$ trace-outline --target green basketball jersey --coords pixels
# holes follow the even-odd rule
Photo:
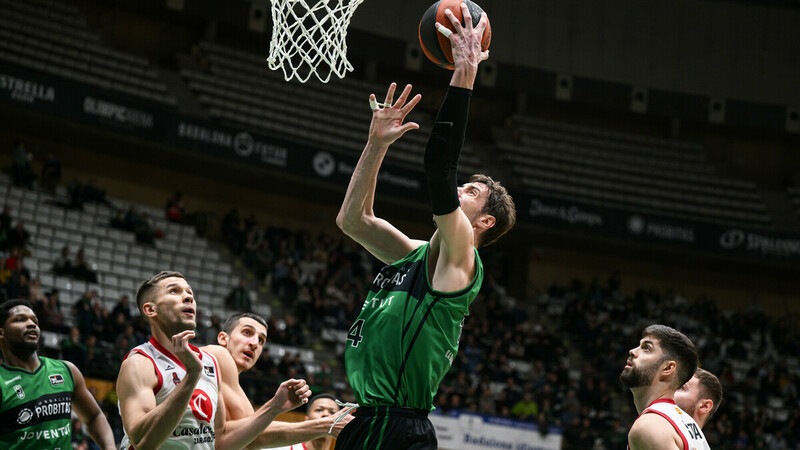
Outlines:
[[[63,361],[40,357],[40,365],[36,371],[32,372],[0,363],[0,449],[71,450],[71,404],[74,387],[74,381],[72,373]]]
[[[357,401],[361,406],[377,406],[384,405],[410,407],[430,411],[434,409],[432,402],[440,383],[450,367],[457,352],[464,319],[469,313],[469,307],[480,289],[483,279],[483,267],[477,251],[475,251],[476,271],[472,282],[463,290],[451,293],[436,292],[431,286],[427,269],[429,242],[410,252],[405,258],[383,268],[371,284],[360,314],[348,332],[345,353],[346,372]]]

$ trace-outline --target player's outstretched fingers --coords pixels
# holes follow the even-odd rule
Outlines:
[[[408,96],[411,93],[412,85],[408,83],[397,100],[393,106],[396,108],[402,108],[406,101]]]
[[[486,13],[485,12],[481,14],[481,17],[477,26],[475,29],[476,33],[478,36],[483,37],[483,35],[488,25],[488,17]]]
[[[395,82],[392,82],[389,87],[385,100],[384,105],[384,107],[390,107],[393,101],[393,98],[397,85]]]
[[[417,94],[406,104],[401,108],[402,113],[403,111],[404,116],[411,112],[421,99],[421,94]]]
[[[464,28],[466,32],[471,33],[473,30],[472,18],[468,7],[466,2],[462,2],[460,6],[461,7],[462,15],[464,23]]]
[[[445,14],[451,22],[453,26],[454,32],[457,34],[461,34],[463,30],[463,27],[462,27],[460,22],[455,16],[453,12],[448,8],[449,9],[445,9]]]
[[[437,31],[447,38],[449,40],[450,40],[453,33],[451,30],[437,21],[435,24]]]

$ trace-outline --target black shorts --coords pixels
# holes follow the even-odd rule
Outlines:
[[[335,450],[435,450],[439,447],[434,428],[427,416],[427,412],[411,408],[381,406],[379,407],[361,407],[356,410],[353,420],[344,428],[337,438]]]

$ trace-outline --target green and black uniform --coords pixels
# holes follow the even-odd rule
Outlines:
[[[68,450],[72,448],[71,437],[71,404],[75,384],[72,372],[63,361],[39,356],[40,366],[33,372],[0,363],[0,442],[0,448],[19,450],[25,449],[38,450]]]
[[[483,267],[476,249],[475,254],[475,277],[465,289],[451,293],[436,292],[431,286],[427,266],[430,244],[426,243],[411,252],[404,258],[383,268],[372,283],[360,314],[348,333],[345,354],[347,376],[360,406],[353,421],[344,429],[337,440],[336,449],[349,449],[436,448],[436,437],[427,415],[434,408],[432,403],[440,383],[448,371],[458,351],[458,344],[464,319],[469,313],[469,306],[478,294],[483,280]],[[419,442],[413,441],[413,437],[418,434]]]

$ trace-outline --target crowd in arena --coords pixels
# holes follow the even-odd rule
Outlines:
[[[799,355],[800,344],[779,319],[767,316],[756,306],[740,311],[724,311],[710,298],[686,299],[676,291],[639,290],[632,296],[622,295],[620,274],[612,274],[607,280],[577,281],[565,286],[553,285],[535,298],[515,299],[504,292],[501,272],[490,268],[481,294],[473,304],[463,329],[459,352],[436,397],[437,414],[465,411],[533,422],[544,435],[562,429],[565,449],[618,448],[625,445],[627,430],[635,415],[629,392],[617,381],[629,348],[637,342],[640,328],[654,322],[667,322],[686,333],[698,346],[701,365],[719,377],[725,390],[723,404],[703,430],[712,448],[793,448],[800,444],[800,372],[781,355]],[[379,263],[349,240],[331,233],[260,225],[253,214],[243,218],[235,208],[224,217],[221,238],[233,257],[241,260],[260,286],[281,302],[283,315],[269,318],[269,342],[301,349],[320,344],[322,330],[347,330]],[[104,307],[95,290],[89,290],[78,298],[63,298],[57,289],[45,292],[23,264],[30,235],[7,207],[0,216],[0,243],[4,257],[0,269],[0,286],[5,297],[26,297],[35,305],[42,329],[61,333],[61,356],[75,363],[87,376],[113,380],[122,358],[132,348],[146,339],[149,331],[128,296],[121,297],[110,311]],[[255,402],[266,400],[280,380],[302,376],[317,390],[353,400],[341,370],[335,370],[326,361],[309,366],[294,352],[277,357],[266,350],[254,368],[240,379],[244,388]],[[243,278],[224,301],[231,310],[251,311],[248,282]],[[224,317],[199,317],[198,343],[214,343]],[[116,433],[122,433],[113,392],[100,400]],[[72,276],[87,276],[75,270],[81,261],[66,254],[52,263],[54,273],[67,267]],[[80,444],[86,437],[75,432]]]

